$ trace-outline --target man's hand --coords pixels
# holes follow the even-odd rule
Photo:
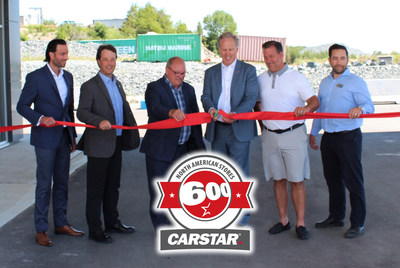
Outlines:
[[[352,108],[349,112],[349,118],[353,119],[355,118],[359,118],[360,116],[363,112],[362,108],[360,107],[355,107],[357,108]]]
[[[70,144],[71,153],[74,152],[75,152],[76,148],[76,140],[77,139],[73,138],[73,141],[71,145]]]
[[[107,120],[104,120],[100,122],[99,127],[102,130],[110,130],[112,127],[111,123]]]
[[[214,121],[215,121],[218,119],[218,115],[216,118],[215,115],[217,111],[214,107],[213,109],[211,109],[210,108],[209,113]]]
[[[171,110],[170,110],[168,115],[172,118],[179,122],[180,121],[184,120],[185,119],[185,115],[183,111],[179,109],[173,109]]]
[[[222,117],[222,120],[224,123],[231,124],[235,121],[234,119],[230,119],[225,117]],[[234,112],[230,112],[229,115],[231,115],[236,114]]]
[[[43,116],[40,121],[41,123],[42,124],[46,126],[51,126],[55,124],[56,124],[56,122],[53,117],[51,117]]]
[[[305,107],[296,107],[294,111],[296,117],[300,117],[305,115],[306,113],[310,112],[309,108]]]
[[[310,147],[314,150],[318,150],[319,148],[319,147],[316,143],[316,136],[315,136],[311,134],[310,133],[309,141]]]

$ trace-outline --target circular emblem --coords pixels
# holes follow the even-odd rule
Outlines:
[[[162,197],[158,208],[168,208],[170,214],[176,222],[184,228],[193,229],[222,229],[228,227],[237,219],[241,212],[242,208],[250,208],[248,196],[248,192],[251,186],[251,182],[243,182],[239,169],[220,156],[205,154],[200,154],[195,156],[185,159],[171,169],[169,174],[168,181],[158,182]]]

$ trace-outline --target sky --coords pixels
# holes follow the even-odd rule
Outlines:
[[[26,14],[31,7],[41,7],[44,19],[48,20],[53,19],[58,23],[65,21],[74,21],[83,25],[91,24],[95,19],[125,19],[132,4],[136,4],[140,7],[144,7],[148,2],[157,9],[163,9],[174,23],[180,21],[186,24],[189,30],[195,31],[198,22],[203,22],[203,18],[217,10],[221,10],[231,14],[238,27],[238,34],[243,35],[273,37],[285,37],[288,46],[316,46],[325,44],[338,43],[369,53],[376,51],[387,53],[394,51],[400,52],[399,15],[399,0],[287,0],[283,1],[273,0],[250,0],[244,1],[222,0],[151,0],[70,0],[66,1],[46,0],[19,0],[20,6],[20,15]]]

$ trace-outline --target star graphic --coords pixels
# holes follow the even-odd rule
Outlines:
[[[240,192],[239,194],[238,192],[236,195],[237,198],[240,198],[241,196]]]
[[[175,194],[174,193],[170,193],[170,198],[174,198]]]

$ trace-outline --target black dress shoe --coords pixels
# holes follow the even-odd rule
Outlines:
[[[278,222],[278,223],[271,227],[268,232],[271,234],[277,234],[290,229],[291,227],[291,226],[289,221],[285,226],[280,222]]]
[[[339,220],[336,220],[331,217],[329,217],[323,221],[317,222],[315,225],[316,228],[323,228],[336,227],[340,227],[344,226],[344,222]]]
[[[298,238],[302,240],[305,240],[309,238],[309,233],[305,226],[298,226],[300,227],[296,227],[296,233]]]
[[[105,232],[109,233],[113,232],[120,233],[126,233],[124,234],[134,233],[135,231],[135,227],[131,226],[128,226],[124,224],[123,225],[119,219],[117,222],[117,223],[112,226],[110,226],[106,227]]]
[[[89,239],[93,240],[100,243],[112,243],[112,237],[108,235],[107,235],[101,230],[102,231],[93,232],[89,232]]]
[[[364,234],[365,230],[366,229],[362,226],[363,227],[351,227],[345,232],[344,237],[347,238],[355,238],[359,237]]]

